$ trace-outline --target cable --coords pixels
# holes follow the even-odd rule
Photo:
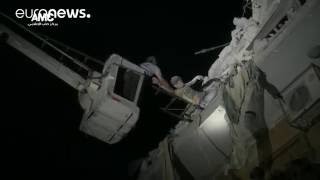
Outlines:
[[[57,44],[57,45],[64,46],[70,50],[81,55],[85,57],[88,57],[87,60],[91,61],[100,65],[104,65],[105,64],[101,61],[84,53],[74,48],[68,46],[61,42],[51,38],[48,36],[41,33],[36,33],[43,37],[47,40],[51,41]]]
[[[210,51],[216,50],[216,49],[224,47],[230,44],[230,42],[226,43],[212,47],[211,48],[203,49],[194,53],[196,55],[206,53]]]

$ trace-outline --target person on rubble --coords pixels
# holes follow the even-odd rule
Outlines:
[[[158,67],[156,58],[154,56],[151,56],[147,57],[146,61],[140,64],[140,66],[143,70],[144,69],[146,75],[152,79],[152,83],[157,85],[162,88],[170,92],[173,92],[173,90],[169,84],[162,76],[162,74],[160,68]]]
[[[200,75],[197,75],[190,81],[186,83],[185,84],[180,76],[173,76],[170,81],[172,85],[176,88],[173,92],[173,93],[182,98],[193,104],[199,105],[201,108],[205,108],[214,97],[216,97],[218,89],[220,86],[221,81],[217,78],[209,79]]]
[[[204,93],[199,91],[197,91],[191,88],[189,84],[184,83],[181,77],[179,76],[173,76],[170,80],[170,81],[174,88],[177,88],[174,90],[174,94],[180,97],[193,104],[198,105],[200,104],[200,101],[204,95]]]

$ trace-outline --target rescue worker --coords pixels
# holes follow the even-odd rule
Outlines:
[[[147,57],[146,61],[141,64],[140,65],[141,68],[144,69],[146,75],[150,77],[151,77],[155,76],[160,82],[163,78],[162,79],[162,74],[160,69],[157,65],[157,62],[155,57],[154,56],[151,56]]]
[[[157,62],[155,57],[153,56],[149,56],[144,63],[140,64],[140,66],[143,70],[144,68],[145,73],[147,76],[152,78],[152,82],[153,84],[157,84],[160,87],[170,92],[173,92],[173,90],[169,84],[162,76],[161,70],[160,69],[157,65]]]

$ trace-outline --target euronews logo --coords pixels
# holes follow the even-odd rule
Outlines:
[[[87,13],[85,9],[17,9],[15,13],[15,16],[20,19],[25,18],[29,19],[34,23],[41,23],[37,25],[45,25],[49,23],[51,23],[56,19],[62,19],[66,18],[71,19],[76,19],[81,18],[79,19],[91,18],[91,14]]]

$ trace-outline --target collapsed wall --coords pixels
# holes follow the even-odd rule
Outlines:
[[[267,129],[272,129],[281,122],[297,119],[301,114],[303,119],[310,119],[319,113],[320,86],[319,79],[320,70],[315,64],[319,66],[319,56],[307,56],[311,49],[313,53],[319,47],[320,41],[319,31],[320,27],[320,22],[317,17],[320,17],[320,3],[316,0],[309,0],[305,1],[293,0],[270,1],[266,0],[251,0],[252,14],[251,18],[240,17],[233,20],[235,28],[231,33],[232,40],[221,52],[208,71],[208,78],[218,78],[226,81],[235,65],[247,60],[253,60],[258,67],[266,74],[267,79],[279,89],[288,109],[284,109],[279,102],[268,94],[264,92],[263,108]],[[223,179],[224,170],[246,168],[250,171],[257,163],[258,151],[255,139],[240,141],[235,146],[234,141],[230,136],[230,124],[222,121],[226,112],[221,107],[221,94],[208,105],[199,115],[195,117],[193,122],[180,122],[174,131],[162,142],[158,151],[153,151],[147,159],[148,163],[144,163],[140,173],[139,179],[189,179]],[[268,145],[269,154],[278,152],[298,131],[279,128],[280,134],[284,131],[290,135],[283,137],[279,136],[279,131],[267,136],[269,142],[261,146]],[[305,93],[301,93],[298,87],[303,87]],[[287,113],[292,113],[291,119],[287,119]],[[307,102],[301,105],[305,98]],[[282,123],[287,127],[289,123]],[[312,121],[305,123],[308,125]]]

